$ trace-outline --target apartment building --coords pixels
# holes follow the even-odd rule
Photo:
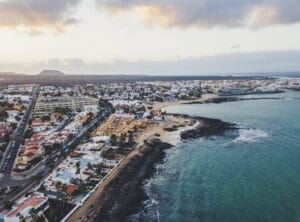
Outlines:
[[[49,114],[54,112],[58,109],[61,109],[66,108],[75,111],[79,110],[84,109],[85,106],[98,106],[99,102],[97,98],[88,97],[84,96],[78,96],[74,97],[70,96],[45,97],[42,96],[38,98],[34,111],[34,116],[37,117],[49,115]]]

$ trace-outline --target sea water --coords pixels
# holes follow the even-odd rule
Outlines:
[[[181,142],[168,151],[164,163],[157,166],[157,173],[145,185],[145,189],[150,199],[144,202],[145,209],[137,215],[132,216],[131,221],[152,221],[175,222],[195,221],[206,222],[293,222],[300,221],[300,92],[288,92],[283,94],[267,95],[278,99],[251,100],[216,104],[206,104],[180,105],[166,108],[168,112],[215,118],[237,123],[241,128],[238,132],[228,134],[222,137],[205,138]],[[257,95],[251,97],[267,97]],[[252,96],[243,96],[247,98]]]

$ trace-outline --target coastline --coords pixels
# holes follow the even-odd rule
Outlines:
[[[160,102],[156,103],[152,106],[154,110],[160,110],[169,106],[184,104],[197,103],[201,103],[220,97],[216,94],[203,94],[201,98],[192,100],[181,100],[170,102]]]
[[[108,177],[82,207],[73,214],[67,221],[74,221],[78,220],[87,221],[117,221],[127,221],[124,219],[138,212],[143,209],[143,203],[148,197],[143,187],[145,181],[153,176],[156,171],[155,166],[165,159],[165,150],[169,149],[182,140],[185,132],[196,132],[197,137],[217,136],[223,134],[230,129],[224,127],[217,131],[215,125],[216,121],[226,125],[228,124],[220,120],[207,119],[203,118],[196,118],[173,114],[168,116],[166,122],[154,124],[145,130],[139,138],[138,144],[134,150],[129,153],[116,169]],[[169,132],[166,127],[173,124],[179,126],[176,131]],[[201,129],[208,130],[208,133],[203,134]]]
[[[161,122],[154,122],[141,132],[136,140],[137,144],[133,150],[124,158],[116,168],[86,201],[83,205],[72,214],[66,221],[100,221],[122,221],[133,214],[138,213],[143,207],[143,203],[148,197],[143,187],[145,181],[153,176],[156,171],[155,166],[165,159],[165,150],[169,149],[183,140],[194,139],[202,137],[220,136],[225,134],[226,131],[237,129],[234,124],[224,122],[220,120],[198,117],[193,117],[177,114],[167,114],[165,120]],[[181,101],[176,103],[161,103],[154,108],[158,109],[172,105],[181,104],[188,101]],[[200,98],[203,102],[213,97],[210,96],[205,98]]]

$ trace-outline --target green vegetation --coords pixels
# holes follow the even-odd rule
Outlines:
[[[122,133],[119,140],[119,149],[118,149],[121,154],[126,146],[126,134],[124,134]]]
[[[26,220],[24,216],[22,214],[18,213],[17,216],[19,217],[19,221],[22,222],[26,222]]]
[[[111,145],[113,146],[117,146],[118,145],[117,136],[114,134],[112,134],[110,138]]]
[[[8,117],[8,113],[5,111],[0,111],[0,122],[5,122]]]
[[[36,174],[34,177],[33,175],[33,179],[32,177],[33,181],[35,181],[39,183],[42,179],[43,178],[43,174],[41,173]]]
[[[103,163],[99,163],[96,168],[96,173],[97,175],[101,175],[102,171],[104,166]]]
[[[29,213],[31,217],[32,221],[32,222],[36,222],[39,221],[39,217],[37,213],[38,213],[37,210],[36,211],[33,207],[32,209],[30,209]]]
[[[12,209],[13,205],[15,204],[9,200],[6,200],[4,203],[4,208],[8,210]]]
[[[76,174],[80,174],[80,162],[76,162]]]
[[[114,155],[114,151],[110,149],[111,150],[103,150],[101,154],[101,156],[105,159],[111,160],[114,159],[115,153]]]
[[[85,183],[81,183],[78,188],[79,191],[84,194],[86,193],[88,189],[87,190],[87,185]]]
[[[134,145],[135,141],[134,140],[133,133],[129,133],[127,145],[130,146]]]

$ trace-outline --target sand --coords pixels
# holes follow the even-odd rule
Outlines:
[[[165,142],[174,145],[180,142],[180,132],[194,128],[196,123],[191,119],[184,118],[179,116],[166,116],[165,120],[160,122],[154,122],[150,124],[147,128],[140,132],[136,140],[137,144],[135,148],[126,156],[120,164],[103,182],[96,190],[86,201],[82,206],[75,211],[67,221],[69,222],[80,221],[88,221],[88,215],[93,213],[93,209],[91,206],[95,205],[99,199],[103,194],[103,192],[110,182],[119,175],[123,168],[127,166],[130,161],[137,155],[141,155],[140,149],[144,145],[144,141],[150,139],[151,137],[155,137],[159,138],[163,142]],[[158,110],[169,106],[192,102],[203,102],[216,97],[216,95],[210,94],[206,94],[201,99],[188,101],[190,100],[181,101],[160,103],[154,104],[153,109]],[[165,131],[164,128],[170,128],[175,125],[179,129],[172,132]]]
[[[193,100],[182,100],[171,102],[162,102],[156,103],[152,106],[153,108],[153,110],[162,110],[162,109],[167,107],[170,106],[182,104],[196,102],[204,102],[210,99],[218,97],[218,95],[216,94],[203,94],[201,98]]]

